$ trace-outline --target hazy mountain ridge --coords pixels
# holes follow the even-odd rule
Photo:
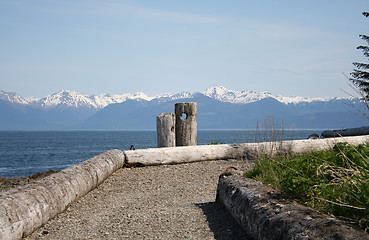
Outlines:
[[[77,108],[92,108],[101,109],[111,104],[124,102],[129,99],[139,99],[150,100],[152,99],[143,93],[142,93],[115,95],[112,96],[108,94],[93,95],[83,94],[78,93],[74,91],[67,90],[63,90],[57,93],[52,94],[40,99],[36,98],[24,98],[16,93],[6,92],[0,90],[0,99],[13,103],[33,106],[47,109],[59,106]]]
[[[275,116],[276,122],[283,123],[285,128],[344,128],[368,125],[368,120],[356,113],[354,108],[360,108],[365,112],[365,105],[357,98],[332,98],[328,99],[320,98],[285,97],[264,92],[238,91],[229,90],[223,87],[212,87],[203,92],[193,93],[184,92],[173,94],[166,94],[150,97],[143,93],[115,95],[104,94],[98,95],[87,95],[65,90],[40,99],[30,98],[24,98],[15,93],[0,92],[0,130],[43,130],[66,129],[155,129],[157,115],[162,112],[174,112],[174,106],[175,102],[193,101],[198,103],[198,129],[236,129],[255,128],[258,122],[262,122],[268,115]]]
[[[193,101],[198,103],[198,110],[197,121],[199,129],[237,129],[256,128],[258,123],[263,123],[267,116],[273,116],[277,127],[281,127],[283,122],[284,128],[346,128],[366,125],[368,120],[353,112],[354,108],[347,104],[345,100],[335,99],[329,101],[295,104],[285,104],[273,98],[266,98],[246,104],[237,104],[226,102],[222,102],[198,93],[194,98],[187,98],[179,100],[175,100],[159,103],[152,101],[139,102],[131,100],[117,104],[110,105],[88,118],[77,128],[86,129],[155,129],[156,123],[156,116],[162,112],[174,112],[174,104],[178,102],[187,101]],[[360,108],[363,104],[359,102],[350,102],[356,107]]]
[[[270,93],[266,92],[262,92],[248,91],[247,90],[241,91],[236,91],[227,89],[223,87],[214,87],[206,90],[201,93],[214,99],[218,100],[222,102],[236,103],[245,104],[254,102],[259,101],[266,98],[273,98],[283,103],[287,104],[291,103],[295,103],[295,104],[304,102],[323,101],[327,101],[330,99],[324,98],[317,98],[295,97],[285,97],[281,95],[274,95]]]
[[[24,98],[17,94],[12,92],[5,92],[1,90],[0,91],[0,98],[1,100],[13,103],[20,104],[29,104],[30,102],[29,100]]]
[[[267,98],[273,98],[282,103],[288,104],[292,103],[296,104],[301,103],[307,103],[319,101],[328,101],[333,99],[323,98],[291,97],[285,97],[281,95],[275,95],[265,92],[245,91],[236,91],[227,89],[221,86],[217,87],[211,87],[202,92],[190,93],[186,92],[171,94],[162,94],[154,97],[150,97],[143,93],[141,93],[114,95],[105,94],[95,95],[81,94],[74,91],[67,90],[63,90],[57,93],[52,94],[40,99],[34,98],[24,98],[15,93],[4,92],[0,90],[0,99],[10,102],[19,104],[30,105],[43,108],[50,108],[58,106],[71,107],[75,108],[84,107],[101,109],[111,104],[120,103],[129,100],[141,100],[150,101],[154,100],[160,102],[176,100],[186,98],[192,98],[199,94],[212,98],[221,102],[244,104],[255,102]]]

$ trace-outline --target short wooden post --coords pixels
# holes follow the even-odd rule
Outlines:
[[[162,113],[157,116],[157,144],[158,148],[165,147],[175,147],[175,115],[172,113]]]
[[[175,113],[176,121],[175,125],[176,137],[176,146],[190,146],[197,145],[197,124],[196,120],[197,110],[197,102],[185,102],[183,103],[175,103]]]

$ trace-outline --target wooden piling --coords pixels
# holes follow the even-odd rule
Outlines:
[[[176,136],[176,146],[192,146],[197,145],[197,124],[196,120],[197,110],[197,103],[193,102],[185,102],[181,103],[176,103],[175,106],[176,128],[175,126]]]
[[[162,113],[157,116],[157,144],[158,148],[167,147],[175,147],[176,143],[175,142],[176,139],[175,134],[175,115],[172,113]]]

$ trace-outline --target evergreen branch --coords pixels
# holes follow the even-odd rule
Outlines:
[[[360,38],[368,43],[369,43],[369,36],[365,35],[359,35]]]
[[[369,109],[369,71],[363,71],[369,69],[369,64],[365,63],[361,63],[355,62],[353,64],[356,68],[350,74],[352,78],[348,78],[352,83],[355,88],[356,88],[358,93],[362,96],[368,109]],[[367,42],[367,46],[358,46],[357,49],[362,51],[364,55],[365,56],[369,58],[369,36],[367,35],[359,35],[359,37],[363,40]],[[369,17],[369,12],[364,12],[362,13],[365,17]],[[362,115],[366,116],[363,112],[356,108]]]
[[[365,94],[366,92],[359,88],[355,83],[355,79],[350,78],[344,74],[343,74],[346,78],[352,82],[353,83],[348,85],[357,93],[361,96],[364,101],[367,108],[368,110],[369,108],[369,96],[368,96]],[[365,113],[360,109],[352,103],[348,105],[350,105],[363,117],[369,119],[369,117],[367,113]],[[349,95],[353,97],[354,96],[345,92]]]
[[[364,55],[364,56],[369,57],[369,46],[358,46],[357,49],[362,50],[362,51]]]
[[[349,74],[356,80],[360,81],[361,85],[367,85],[369,86],[369,72],[364,71],[355,69],[352,73]],[[361,80],[365,80],[364,82]],[[366,84],[365,83],[366,81]]]
[[[361,63],[354,62],[353,64],[356,68],[361,69],[369,69],[369,64]]]
[[[364,52],[369,51],[369,46],[358,46],[357,49],[362,50]]]

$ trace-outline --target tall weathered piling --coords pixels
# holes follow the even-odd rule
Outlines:
[[[167,147],[175,147],[175,119],[175,115],[172,113],[162,113],[157,116],[157,144],[158,148]]]
[[[190,146],[197,145],[197,124],[196,120],[197,110],[197,103],[193,102],[185,102],[181,103],[175,103],[175,114],[176,120],[175,118],[176,123],[175,124],[176,146]]]

